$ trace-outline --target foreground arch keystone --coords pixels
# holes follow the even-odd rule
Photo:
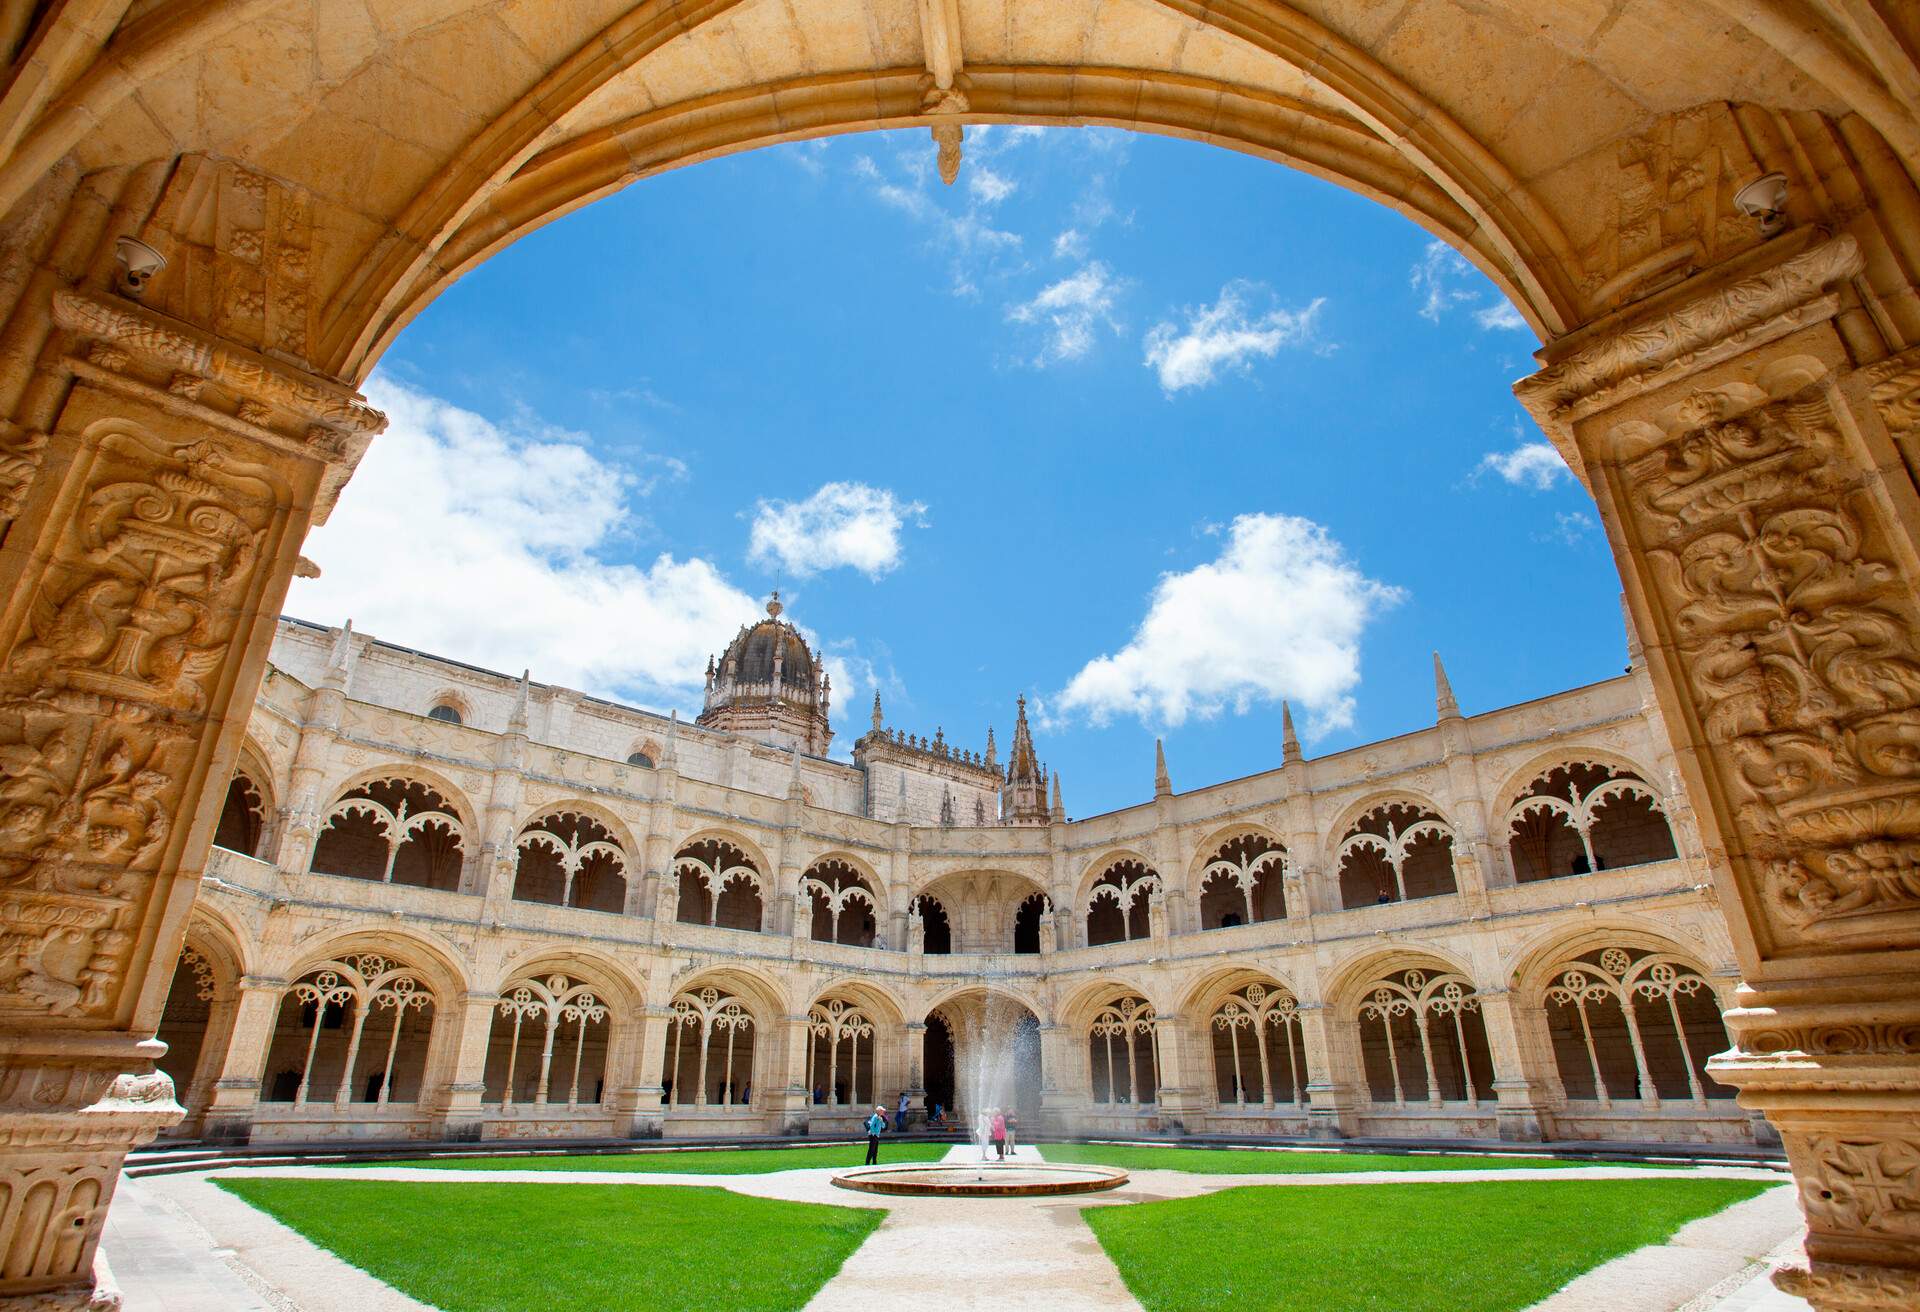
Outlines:
[[[650,174],[751,145],[882,127],[938,128],[943,152],[978,123],[1111,124],[1225,145],[1296,165],[1394,206],[1488,272],[1548,342],[1519,394],[1596,496],[1747,987],[1729,1020],[1738,1045],[1711,1068],[1780,1129],[1812,1224],[1811,1267],[1787,1282],[1822,1309],[1905,1307],[1920,1295],[1920,725],[1920,190],[1920,19],[1905,5],[1824,0],[1627,0],[1599,20],[1533,0],[1382,5],[1343,0],[832,0],[581,0],[556,9],[478,0],[412,6],[229,0],[174,7],[74,0],[8,9],[0,31],[9,66],[0,95],[0,1034],[0,1254],[0,1302],[108,1306],[92,1287],[93,1250],[123,1152],[177,1116],[154,1035],[278,614],[306,529],[322,519],[383,420],[354,391],[394,333],[450,279],[548,219]],[[676,992],[661,985],[638,1021],[639,1083],[614,1099],[635,1128],[653,1129]],[[277,844],[311,845],[331,688],[323,694]],[[1496,852],[1481,815],[1458,814],[1462,898],[1483,905]],[[1741,185],[1776,170],[1788,179],[1783,231],[1769,239],[1732,202]],[[627,908],[654,907],[676,851],[654,832],[633,858]],[[246,976],[233,1032],[257,1041],[289,981]],[[1208,1080],[1207,1065],[1181,1038],[1159,1048],[1177,1108]],[[124,235],[167,258],[141,296],[128,295],[114,257]],[[764,1008],[769,1061],[797,1067],[805,1016]],[[1482,987],[1496,1067],[1523,1048],[1504,992]],[[1309,1068],[1346,1041],[1317,998],[1299,1010]],[[1077,907],[1065,865],[1048,880],[1055,922],[1042,951],[1066,951]],[[447,1003],[448,1030],[485,1035],[500,1000],[477,992]],[[228,1069],[205,1107],[209,1126],[232,1122],[254,1091]],[[1287,913],[1309,919],[1325,870],[1288,870]],[[1351,1089],[1307,1088],[1316,1126],[1351,1120]],[[1537,1100],[1522,1081],[1497,1089],[1501,1125],[1527,1125]],[[484,1072],[462,1068],[443,1121],[477,1109]],[[1313,852],[1313,816],[1289,802],[1283,846]],[[477,837],[496,866],[514,837],[503,811]],[[789,896],[801,870],[778,852],[756,870]],[[1044,1018],[1050,1073],[1081,1041]],[[1187,889],[1171,887],[1149,920],[1185,925]],[[904,888],[881,928],[909,935]],[[468,883],[505,889],[495,870],[474,868]],[[1449,770],[1470,749],[1450,723]]]

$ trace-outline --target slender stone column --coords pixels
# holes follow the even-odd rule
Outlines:
[[[149,309],[109,289],[110,254],[97,279],[16,313],[50,315],[55,330],[37,364],[38,409],[9,422],[9,496],[0,514],[0,746],[9,780],[0,816],[0,1192],[52,1188],[53,1206],[0,1208],[0,1252],[37,1255],[0,1273],[0,1300],[33,1298],[42,1307],[90,1303],[94,1249],[124,1153],[180,1117],[153,1038],[271,636],[307,527],[322,517],[360,451],[385,421],[348,389]]]
[[[1543,370],[1517,389],[1593,490],[1622,572],[1628,607],[1696,815],[1747,984],[1726,1020],[1737,1045],[1711,1068],[1780,1129],[1808,1214],[1810,1269],[1785,1271],[1778,1282],[1823,1310],[1920,1306],[1920,842],[1920,505],[1911,471],[1920,452],[1920,349],[1888,355],[1891,322],[1862,300],[1864,262],[1855,238],[1803,227],[1542,351]]]
[[[213,1083],[201,1133],[204,1139],[243,1144],[249,1140],[255,1110],[262,1094],[263,1074],[288,981],[247,975],[238,982],[233,1023],[226,1051]]]

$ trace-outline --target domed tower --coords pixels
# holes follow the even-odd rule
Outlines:
[[[718,661],[710,660],[706,677],[704,708],[696,722],[705,727],[739,734],[781,748],[795,748],[808,755],[825,756],[833,733],[829,727],[830,679],[794,626],[780,618],[783,608],[776,590],[767,604],[767,618],[749,627],[743,627]]]

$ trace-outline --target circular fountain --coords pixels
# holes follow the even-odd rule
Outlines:
[[[1108,1166],[1037,1162],[996,1163],[921,1163],[861,1168],[833,1177],[832,1183],[840,1188],[893,1195],[968,1197],[1022,1197],[1087,1193],[1115,1189],[1128,1183],[1127,1172]]]

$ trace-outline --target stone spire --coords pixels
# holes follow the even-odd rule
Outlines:
[[[871,716],[871,729],[876,732],[882,729],[884,722],[880,691],[876,688],[874,695]]]
[[[349,678],[354,661],[354,635],[350,617],[340,631],[330,652],[323,679],[323,686],[339,689],[344,689]]]
[[[990,767],[997,767],[998,764],[994,730],[991,725],[988,731],[985,760],[985,764]]]
[[[1461,713],[1439,654],[1435,651],[1433,658],[1436,692],[1437,715],[1439,719],[1459,718]]]
[[[1292,718],[1289,704],[1283,700],[1283,764],[1292,764],[1303,760],[1303,755]]]
[[[1052,779],[1051,804],[1049,817],[1052,821],[1064,822],[1065,816],[1062,798],[1060,778],[1056,772]]]
[[[508,723],[507,732],[513,734],[526,735],[528,731],[528,714],[530,695],[530,669],[524,670],[516,692],[515,700]]]
[[[1002,820],[1008,825],[1039,825],[1047,822],[1046,789],[1046,774],[1038,762],[1026,713],[1026,700],[1023,694],[1018,699],[1015,731],[1002,791]]]
[[[1171,797],[1172,790],[1164,752],[1163,740],[1156,738],[1155,751],[1155,797]]]

